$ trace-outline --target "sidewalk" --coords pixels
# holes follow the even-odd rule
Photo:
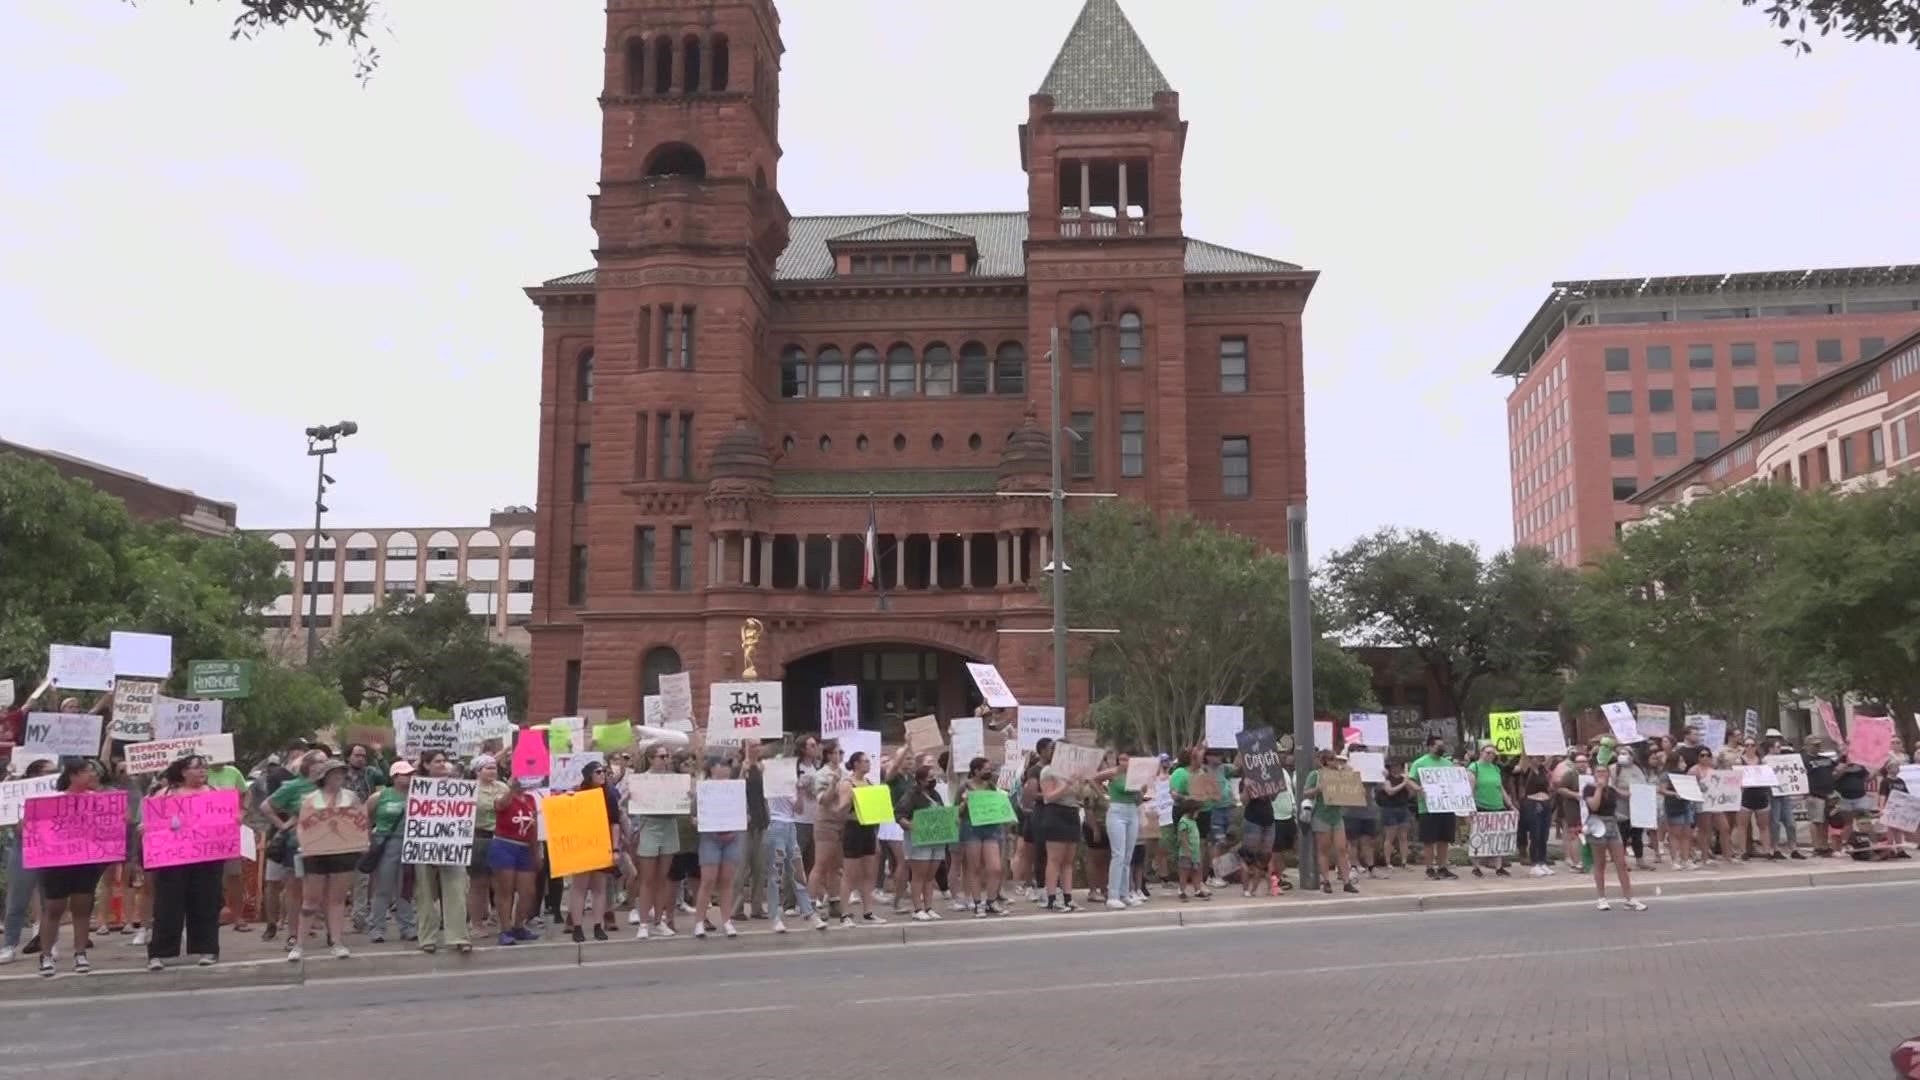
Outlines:
[[[220,965],[200,970],[187,961],[162,973],[145,972],[145,950],[129,947],[130,935],[102,935],[89,955],[95,971],[84,977],[73,974],[65,938],[60,944],[60,976],[47,980],[37,975],[37,958],[24,956],[0,972],[0,1003],[80,996],[134,995],[167,989],[275,985],[376,976],[424,975],[520,967],[563,967],[671,956],[723,955],[730,950],[781,948],[816,949],[879,944],[919,945],[992,936],[1158,927],[1199,926],[1331,916],[1356,916],[1591,901],[1591,876],[1569,872],[1562,863],[1553,877],[1475,878],[1463,873],[1459,881],[1429,881],[1420,870],[1395,870],[1390,876],[1360,880],[1361,895],[1303,893],[1244,899],[1236,886],[1217,891],[1212,901],[1181,903],[1168,887],[1156,887],[1151,903],[1121,912],[1094,905],[1073,915],[1049,914],[1032,904],[1016,901],[1009,917],[984,919],[944,911],[942,922],[920,923],[884,911],[886,926],[817,932],[793,918],[788,935],[773,935],[767,920],[740,920],[738,940],[691,938],[691,916],[681,916],[682,934],[671,940],[634,941],[623,912],[614,940],[577,945],[556,930],[539,942],[503,948],[492,944],[492,935],[476,935],[476,951],[463,957],[444,949],[430,957],[410,944],[367,944],[364,935],[348,935],[352,959],[333,960],[319,938],[310,939],[304,963],[287,963],[282,942],[261,942],[258,932],[223,936]],[[1634,872],[1635,894],[1657,908],[1661,897],[1920,880],[1920,861],[1863,864],[1839,859],[1816,859],[1803,862],[1744,864],[1708,871],[1671,871]],[[1618,898],[1610,876],[1608,892]]]

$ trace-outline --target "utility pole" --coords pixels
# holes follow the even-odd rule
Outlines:
[[[1287,508],[1288,542],[1289,609],[1293,729],[1295,752],[1294,787],[1297,808],[1301,792],[1305,790],[1307,774],[1314,768],[1312,658],[1313,635],[1307,537],[1307,512],[1304,504],[1293,504]],[[1309,825],[1296,829],[1298,838],[1300,888],[1304,891],[1319,887],[1314,834]]]
[[[1066,554],[1064,540],[1064,493],[1059,437],[1062,431],[1059,333],[1056,325],[1051,327],[1048,356],[1050,381],[1050,424],[1049,443],[1052,469],[1051,476],[1052,627],[1055,703],[1064,709],[1068,704],[1068,628],[1066,608]]]
[[[354,421],[343,421],[336,424],[309,427],[305,432],[309,444],[307,454],[316,459],[316,493],[314,503],[314,528],[308,544],[308,572],[305,655],[306,665],[310,667],[314,662],[318,647],[317,616],[318,555],[322,541],[322,517],[328,508],[323,504],[327,486],[333,479],[325,472],[325,460],[328,455],[338,452],[338,439],[356,434],[359,426]],[[340,569],[336,558],[336,575]]]

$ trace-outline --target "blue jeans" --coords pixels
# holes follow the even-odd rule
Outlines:
[[[1106,826],[1111,850],[1106,894],[1109,901],[1116,900],[1124,901],[1131,893],[1130,882],[1133,849],[1139,841],[1140,817],[1138,804],[1111,802],[1106,817]]]
[[[401,861],[402,841],[400,836],[394,835],[388,839],[383,848],[379,865],[372,877],[370,908],[367,922],[369,934],[384,937],[390,908],[396,911],[402,941],[416,938],[416,911],[413,903],[402,895],[403,871]],[[460,916],[464,921],[464,910]]]
[[[1797,847],[1797,826],[1794,820],[1794,814],[1797,796],[1772,795],[1770,807],[1770,825],[1776,845],[1783,846],[1790,850]]]
[[[779,902],[784,878],[791,872],[796,911],[800,917],[809,917],[815,912],[806,885],[806,872],[796,822],[770,821],[763,835],[762,852],[767,868],[765,879],[766,906],[771,917],[778,918],[783,910]]]
[[[20,945],[29,912],[30,903],[37,891],[39,873],[24,868],[24,839],[17,835],[7,847],[6,860],[6,898],[4,933],[4,945],[9,948],[16,948]]]

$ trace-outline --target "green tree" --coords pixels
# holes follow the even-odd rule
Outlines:
[[[1572,613],[1577,576],[1535,548],[1520,548],[1483,558],[1477,547],[1419,530],[1407,532],[1389,527],[1362,538],[1329,556],[1320,572],[1336,628],[1348,644],[1411,649],[1446,697],[1445,705],[1468,731],[1479,725],[1474,707],[1487,705],[1474,692],[1490,679],[1513,680],[1532,686],[1570,666],[1578,651]]]
[[[236,757],[243,764],[259,761],[269,754],[281,750],[295,737],[307,738],[338,724],[347,714],[346,704],[336,687],[313,672],[288,668],[274,661],[257,662],[249,698],[229,701],[223,713],[227,728],[234,733]]]
[[[346,622],[317,664],[352,708],[409,706],[445,709],[457,702],[504,695],[515,715],[525,712],[528,673],[526,659],[514,649],[490,642],[485,627],[471,616],[466,590],[440,587],[425,597],[408,597]]]
[[[324,47],[340,37],[353,50],[356,76],[365,83],[379,63],[379,54],[369,40],[370,25],[376,8],[375,0],[238,0],[239,9],[232,26],[231,39],[251,39],[265,30],[304,26],[309,28]],[[137,6],[140,0],[125,0]]]
[[[1069,520],[1067,548],[1073,569],[1068,579],[1068,605],[1074,624],[1121,631],[1093,639],[1083,667],[1103,693],[1092,714],[1103,738],[1142,749],[1169,750],[1191,744],[1202,734],[1206,704],[1246,704],[1251,724],[1287,725],[1289,645],[1286,563],[1242,536],[1184,515],[1158,515],[1138,504],[1117,500],[1074,514]],[[1366,703],[1368,679],[1365,669],[1339,649],[1317,645],[1315,656],[1316,697],[1337,709]],[[1346,700],[1331,699],[1331,694],[1354,694]]]
[[[1837,33],[1850,40],[1897,44],[1902,42],[1920,49],[1920,0],[1739,0],[1744,7],[1760,7],[1775,26],[1789,34],[1781,43],[1803,55],[1813,48],[1807,39],[1810,32],[1822,37]]]

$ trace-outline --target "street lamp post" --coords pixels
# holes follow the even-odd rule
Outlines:
[[[316,493],[314,503],[314,527],[309,542],[305,661],[308,666],[313,665],[318,647],[317,616],[318,553],[322,539],[322,516],[327,511],[324,501],[327,485],[334,480],[325,472],[325,458],[337,452],[339,439],[356,434],[359,426],[354,421],[343,421],[336,424],[308,427],[305,432],[308,442],[308,455],[316,459]]]
[[[1294,791],[1304,791],[1308,772],[1314,767],[1312,659],[1313,637],[1307,539],[1307,513],[1303,503],[1287,507],[1290,639],[1293,727],[1295,754]],[[1306,891],[1319,886],[1313,831],[1309,826],[1298,829],[1300,887]]]
[[[1065,495],[1063,484],[1061,454],[1055,440],[1061,431],[1061,380],[1059,376],[1059,333],[1056,325],[1051,327],[1049,348],[1051,481],[1050,494],[1051,511],[1052,631],[1055,703],[1064,708],[1068,703],[1066,584],[1067,563],[1064,542],[1064,515]]]

